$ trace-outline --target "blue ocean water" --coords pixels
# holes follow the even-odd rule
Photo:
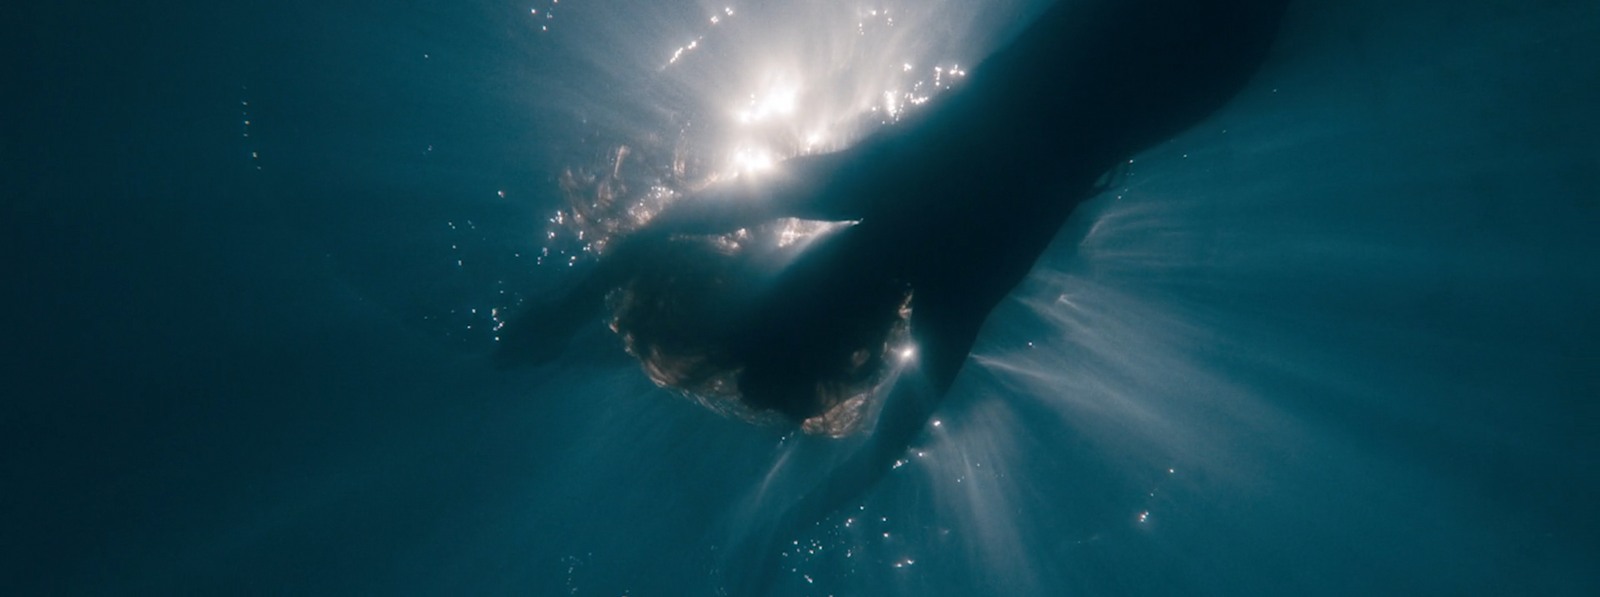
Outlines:
[[[807,458],[826,463],[832,441],[728,421],[653,386],[597,321],[555,365],[506,373],[488,366],[499,310],[567,287],[574,271],[552,233],[563,169],[604,170],[621,144],[647,155],[687,143],[706,160],[761,161],[787,144],[845,145],[934,87],[914,83],[978,64],[1049,2],[540,2],[321,2],[161,7],[61,5],[25,9],[6,130],[6,334],[12,349],[1,416],[6,593],[20,594],[724,594],[769,558],[742,550],[776,495],[803,485]],[[1243,93],[1201,125],[1136,157],[1110,191],[1080,209],[1024,284],[992,315],[960,380],[906,461],[846,511],[786,537],[775,595],[1594,594],[1600,590],[1596,399],[1600,394],[1600,48],[1600,7],[1588,2],[1294,1],[1270,58]],[[753,137],[739,123],[766,110],[782,117]]]

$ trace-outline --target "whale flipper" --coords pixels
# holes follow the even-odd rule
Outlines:
[[[675,201],[653,218],[641,233],[645,235],[696,234],[720,234],[782,218],[827,221],[859,220],[864,214],[859,202],[848,196],[827,192],[828,186],[853,159],[849,151],[795,157],[775,165],[768,170],[718,182]]]

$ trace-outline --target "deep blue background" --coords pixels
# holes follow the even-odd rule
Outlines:
[[[125,5],[65,3],[8,9],[0,244],[5,269],[0,405],[0,583],[9,594],[706,594],[742,560],[715,550],[743,524],[739,507],[770,465],[780,433],[725,421],[658,392],[596,332],[557,367],[504,374],[485,366],[487,309],[563,281],[516,255],[537,250],[560,167],[591,156],[593,132],[648,125],[659,90],[606,63],[605,34],[667,35],[702,17],[694,10],[572,0],[570,30],[538,36],[521,20],[527,6],[491,3],[367,2]],[[1599,588],[1597,400],[1600,392],[1600,10],[1590,2],[1306,2],[1295,3],[1274,56],[1253,86],[1212,122],[1138,158],[1121,192],[1088,206],[1014,300],[998,311],[944,416],[956,430],[928,441],[944,460],[887,483],[865,503],[904,544],[869,543],[870,535],[822,534],[867,554],[919,553],[912,568],[815,560],[818,585],[782,585],[798,594],[973,594],[1594,594]],[[947,474],[980,460],[1002,479],[977,490]],[[1159,527],[1131,522],[1143,510],[1167,517]]]

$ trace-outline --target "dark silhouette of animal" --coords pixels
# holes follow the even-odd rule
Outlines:
[[[705,325],[709,348],[691,360],[730,368],[722,378],[708,372],[697,379],[733,383],[745,407],[800,422],[822,415],[848,397],[822,390],[864,364],[899,371],[861,448],[824,479],[778,507],[768,528],[751,534],[775,540],[785,531],[820,519],[857,497],[883,475],[922,429],[958,374],[988,313],[1023,279],[1074,209],[1103,189],[1096,183],[1136,153],[1188,129],[1218,109],[1245,85],[1269,51],[1287,0],[1062,0],[1005,47],[974,68],[964,86],[844,151],[789,160],[758,182],[728,181],[674,203],[643,229],[619,241],[571,294],[512,323],[503,334],[502,362],[530,362],[553,357],[575,329],[596,319],[606,295],[670,264],[672,243],[700,235],[730,234],[786,218],[855,222],[823,236],[779,266],[707,273],[702,287],[721,289],[729,282],[758,277],[761,283],[730,289],[741,297],[723,316]],[[897,364],[888,351],[900,321],[915,356]],[[771,580],[762,572],[742,594],[759,594]]]

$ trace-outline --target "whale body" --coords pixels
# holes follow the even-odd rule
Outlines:
[[[734,234],[786,219],[848,223],[785,260],[724,319],[704,326],[714,348],[688,359],[696,364],[725,359],[731,369],[722,380],[736,386],[742,406],[799,423],[825,416],[845,398],[817,390],[861,362],[895,371],[873,416],[847,421],[870,432],[851,455],[818,482],[778,501],[768,524],[749,536],[759,546],[845,506],[879,480],[924,428],[966,361],[979,330],[994,307],[1021,282],[1076,207],[1100,193],[1106,174],[1138,153],[1193,126],[1221,107],[1245,85],[1267,55],[1288,0],[1063,0],[1049,9],[1008,45],[973,68],[965,85],[841,152],[788,159],[758,181],[730,180],[681,199],[614,246],[575,290],[507,325],[499,356],[502,363],[539,362],[553,357],[573,331],[597,318],[606,296],[670,264],[672,242]],[[714,287],[741,273],[735,267],[707,275]],[[743,594],[759,594],[767,574],[755,574]],[[652,355],[636,351],[649,369]]]

